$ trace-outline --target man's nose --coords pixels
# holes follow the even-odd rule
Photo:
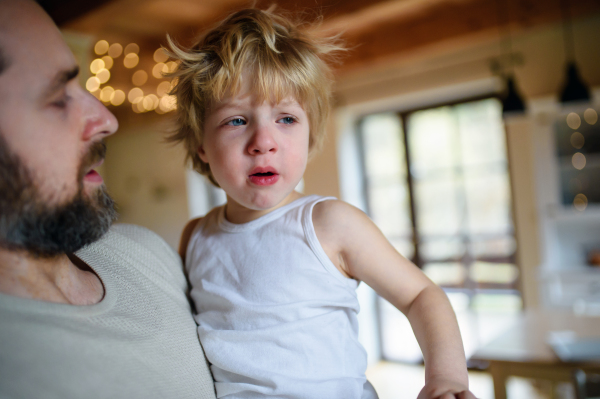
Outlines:
[[[104,138],[113,134],[118,130],[118,122],[115,116],[97,99],[92,95],[86,92],[87,98],[84,100],[88,103],[87,114],[83,116],[87,118],[84,130],[84,139],[87,140],[91,139],[100,134]]]
[[[250,155],[256,155],[265,154],[271,152],[277,152],[278,146],[272,131],[271,131],[269,127],[262,124],[258,124],[256,125],[248,147],[248,151]]]

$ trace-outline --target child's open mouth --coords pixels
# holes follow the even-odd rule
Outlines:
[[[256,185],[265,186],[271,185],[276,183],[280,175],[274,169],[269,167],[270,168],[255,168],[249,176],[249,180]]]

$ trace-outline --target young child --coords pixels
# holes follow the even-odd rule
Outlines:
[[[366,353],[357,340],[357,315],[359,308],[355,290],[362,280],[408,316],[423,352],[426,366],[426,383],[420,398],[470,398],[464,352],[455,316],[443,291],[431,282],[418,268],[399,254],[364,213],[337,199],[302,195],[294,190],[303,175],[309,157],[321,144],[330,107],[331,73],[324,59],[341,49],[333,39],[318,39],[274,12],[249,9],[231,15],[186,51],[171,44],[173,55],[180,61],[174,93],[177,97],[179,129],[170,139],[183,142],[194,168],[227,192],[227,204],[210,211],[205,217],[190,221],[183,231],[180,249],[191,283],[199,336],[212,369],[218,398],[279,398],[344,399],[378,398],[365,376]]]

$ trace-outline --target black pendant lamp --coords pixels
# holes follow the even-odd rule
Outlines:
[[[574,47],[574,43],[572,27],[570,16],[570,10],[568,0],[561,0],[561,5],[563,20],[563,30],[566,60],[567,58],[566,78],[565,83],[560,96],[560,101],[564,104],[578,102],[590,102],[590,92],[588,87],[582,80],[575,62]]]
[[[512,114],[521,113],[525,112],[525,106],[523,101],[520,95],[515,86],[514,80],[512,76],[508,76],[506,79],[506,90],[502,100],[502,111],[504,115],[508,114]]]

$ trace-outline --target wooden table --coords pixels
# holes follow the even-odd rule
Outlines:
[[[552,349],[546,342],[550,331],[574,331],[578,338],[600,338],[600,317],[584,316],[575,315],[571,312],[559,311],[526,311],[519,317],[514,325],[493,341],[477,350],[470,359],[488,361],[494,385],[495,399],[506,399],[506,380],[510,376],[547,380],[551,381],[554,389],[555,382],[570,382],[572,373],[576,367],[588,372],[600,373],[600,362],[563,362],[557,357]]]

